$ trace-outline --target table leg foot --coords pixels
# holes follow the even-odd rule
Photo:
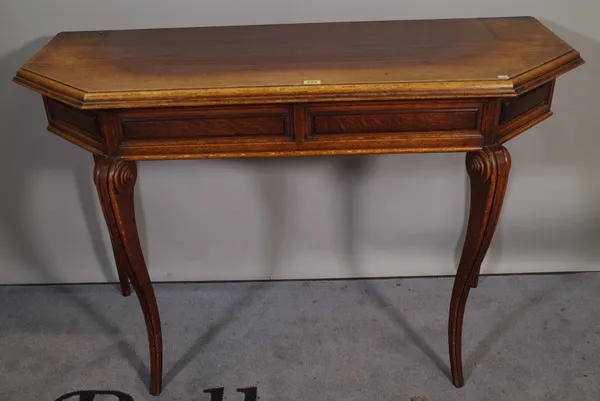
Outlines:
[[[470,178],[471,194],[469,223],[462,253],[452,292],[449,317],[449,346],[450,360],[453,384],[457,387],[462,387],[464,383],[462,363],[462,330],[465,308],[470,289],[477,286],[480,267],[491,242],[501,210],[507,184],[511,161],[508,151],[502,145],[493,145],[478,151],[468,153],[466,159],[466,167]]]
[[[471,283],[471,287],[473,288],[477,288],[478,287],[479,279],[479,273],[475,274]]]
[[[150,355],[150,394],[155,395],[160,394],[162,377],[162,337],[159,313],[152,285],[144,259],[139,240],[135,217],[134,204],[134,187],[137,176],[136,162],[129,162],[106,157],[95,157],[95,180],[101,200],[105,217],[115,248],[115,255],[121,262],[119,272],[124,276],[121,282],[124,295],[130,290],[127,279],[131,282],[139,300],[144,316],[149,341]]]

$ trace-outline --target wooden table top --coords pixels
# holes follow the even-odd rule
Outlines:
[[[375,98],[403,98],[479,96],[515,96],[526,83],[557,69],[569,69],[581,63],[579,54],[532,17],[327,23],[85,32],[62,32],[18,71],[14,81],[79,108],[153,107],[173,104],[192,105],[219,103],[258,103],[286,101],[318,101],[347,99],[359,96]]]

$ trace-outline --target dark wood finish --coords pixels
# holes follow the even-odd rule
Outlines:
[[[106,179],[106,172],[102,173],[102,165],[105,157],[94,155],[95,168],[94,171],[94,183],[96,187],[101,207],[108,229],[121,288],[122,296],[128,296],[132,293],[129,281],[129,272],[131,268],[129,260],[119,232],[118,226],[116,221],[110,196],[105,183]]]
[[[145,109],[119,112],[117,117],[120,122],[116,136],[120,139],[120,149],[118,153],[123,159],[132,160],[228,157],[298,156],[329,154],[429,152],[472,150],[481,148],[483,141],[480,125],[483,105],[488,101],[471,102],[457,101],[390,101],[374,103],[352,102],[301,105],[291,106],[286,105],[273,107],[240,106],[234,109],[208,107],[173,110]]]
[[[115,256],[120,275],[126,273],[137,294],[145,319],[150,349],[150,394],[157,395],[161,392],[162,370],[162,338],[159,312],[154,293],[139,241],[134,209],[134,187],[137,177],[137,170],[135,162],[129,162],[107,157],[96,157],[94,176],[102,207],[115,249]],[[123,287],[126,280],[123,276],[121,283]]]
[[[43,98],[48,121],[48,130],[93,153],[102,154],[107,150],[101,133],[101,129],[97,113],[77,109],[45,96]]]
[[[475,152],[468,153],[466,159],[466,167],[471,181],[471,197],[469,221],[463,249],[452,293],[449,320],[449,348],[452,376],[454,385],[461,388],[464,384],[462,362],[462,330],[465,307],[470,288],[477,286],[480,267],[491,242],[496,227],[503,203],[511,162],[510,156],[507,150],[501,145],[494,145]]]
[[[477,110],[445,110],[439,111],[431,110],[423,113],[381,113],[349,114],[345,113],[333,114],[328,113],[316,114],[312,122],[313,130],[312,135],[345,134],[367,134],[434,131],[459,130],[474,130],[476,122]]]
[[[123,295],[129,295],[131,281],[144,312],[150,345],[152,395],[161,391],[162,355],[161,329],[156,301],[138,238],[133,207],[133,190],[136,177],[135,160],[442,152],[467,152],[467,169],[471,182],[471,203],[468,230],[452,294],[449,321],[450,358],[454,385],[462,386],[461,338],[465,307],[470,288],[476,287],[481,263],[489,246],[501,211],[511,160],[502,144],[550,116],[556,78],[583,63],[579,54],[532,17],[511,18],[369,22],[62,33],[19,70],[14,81],[44,95],[50,131],[95,154],[94,178],[110,235]]]
[[[95,140],[101,143],[102,139],[101,132],[97,114],[93,112],[79,110],[75,108],[52,99],[46,98],[46,108],[48,116],[48,120],[56,124],[61,124],[69,126],[71,129],[75,129]]]
[[[502,104],[500,119],[500,124],[502,125],[522,115],[536,107],[546,104],[550,101],[550,96],[552,92],[553,82],[550,82],[536,89],[526,93],[513,100],[505,100]]]
[[[555,83],[555,79],[541,87],[532,91],[522,95],[512,101],[505,101],[503,104],[503,112],[500,123],[498,140],[503,143],[543,121],[552,115],[551,106]]]
[[[133,111],[120,113],[119,117],[122,125],[122,138],[124,143],[139,140],[166,140],[197,139],[208,142],[228,142],[233,138],[237,141],[244,139],[272,141],[277,140],[288,142],[292,139],[290,122],[291,106],[267,106],[262,108],[254,107],[247,107],[241,110],[237,108],[203,108],[199,109],[163,110]]]
[[[322,135],[341,134],[365,134],[369,137],[380,134],[390,134],[451,131],[468,132],[478,131],[480,119],[480,113],[481,104],[476,104],[459,107],[456,103],[441,103],[426,102],[422,103],[408,102],[383,102],[385,103],[367,104],[362,103],[354,104],[342,103],[326,105],[309,106],[308,111],[310,117],[308,135],[312,140]],[[348,135],[350,139],[361,135]]]

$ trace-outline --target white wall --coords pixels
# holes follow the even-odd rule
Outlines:
[[[116,280],[109,243],[92,182],[92,156],[44,130],[46,125],[40,96],[9,82],[15,71],[58,31],[325,21],[532,15],[543,21],[568,43],[580,50],[588,63],[558,81],[554,106],[555,116],[507,145],[513,156],[513,169],[501,224],[483,270],[488,273],[600,270],[600,159],[597,155],[600,138],[595,121],[598,111],[600,44],[600,3],[596,0],[506,0],[493,2],[477,0],[424,0],[408,2],[387,0],[253,0],[134,0],[83,1],[79,0],[0,0],[0,186],[0,283],[97,282]],[[454,274],[465,224],[467,181],[462,154],[259,160],[220,160],[141,163],[137,194],[138,219],[151,275],[154,280],[210,280],[325,277],[433,275]]]

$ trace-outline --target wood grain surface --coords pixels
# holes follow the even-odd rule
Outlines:
[[[16,73],[15,81],[47,95],[80,108],[122,108],[212,104],[347,100],[366,97],[383,99],[476,96],[514,96],[526,82],[540,78],[548,81],[581,62],[579,54],[532,17],[508,18],[357,22],[109,31],[61,33]]]

